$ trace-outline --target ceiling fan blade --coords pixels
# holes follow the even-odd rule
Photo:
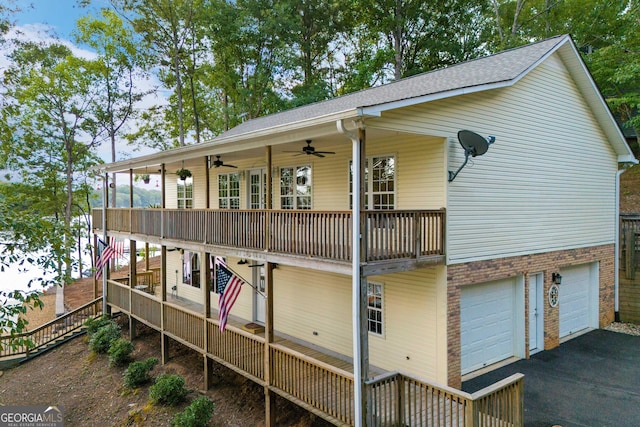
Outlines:
[[[313,153],[308,153],[314,155],[318,157],[324,158],[325,156],[325,155],[321,153],[323,152],[311,152]]]
[[[222,166],[233,168],[237,168],[237,166],[229,164],[223,164]]]
[[[315,153],[328,154],[336,154],[335,152],[327,151],[315,151]]]

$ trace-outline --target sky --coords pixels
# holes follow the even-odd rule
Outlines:
[[[71,32],[75,26],[76,19],[88,14],[97,15],[100,6],[107,6],[109,1],[103,0],[93,0],[91,6],[84,8],[77,6],[77,0],[15,0],[15,5],[22,9],[22,12],[15,15],[16,22],[19,26],[28,25],[46,25],[54,29],[60,38],[72,40]]]

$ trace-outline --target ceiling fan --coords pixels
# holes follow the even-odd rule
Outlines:
[[[289,152],[294,153],[298,153],[298,155],[304,154],[309,155],[314,155],[318,157],[325,157],[325,154],[335,154],[335,152],[329,151],[317,151],[316,152],[315,147],[311,146],[311,144],[312,140],[306,140],[306,142],[307,146],[302,147],[302,152],[298,151],[286,151]]]
[[[223,166],[224,167],[237,168],[237,166],[229,164],[226,164],[221,160],[219,155],[217,155],[215,160],[212,161],[211,166],[215,167],[216,168]]]

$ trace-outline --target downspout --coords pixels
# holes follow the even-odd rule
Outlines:
[[[362,386],[363,382],[362,379],[363,375],[361,363],[361,354],[360,299],[360,235],[359,231],[360,227],[360,184],[361,178],[358,167],[361,159],[359,136],[346,130],[342,120],[336,120],[337,131],[352,140],[352,167],[354,171],[352,175],[352,282],[352,329],[354,384],[354,415],[355,427],[361,427],[363,424],[363,415],[364,409],[362,403],[362,399],[364,391]],[[358,173],[355,173],[357,167]]]
[[[620,245],[620,177],[631,165],[626,163],[616,172],[615,191],[615,214],[616,222],[614,242],[614,250],[615,254],[614,259],[614,321],[618,322],[620,321],[619,308],[619,267]]]

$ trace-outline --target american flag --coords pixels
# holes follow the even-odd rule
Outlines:
[[[218,268],[217,273],[217,289],[220,296],[219,299],[219,326],[221,333],[225,330],[229,313],[233,305],[239,296],[242,286],[245,282],[228,268],[222,258],[216,257],[215,263]]]
[[[108,246],[102,239],[98,239],[99,246],[103,248],[96,261],[96,279],[100,278],[102,274],[103,267],[108,264],[109,260],[114,257],[122,257],[124,253],[124,242],[122,241],[118,242],[113,239],[111,239]]]

